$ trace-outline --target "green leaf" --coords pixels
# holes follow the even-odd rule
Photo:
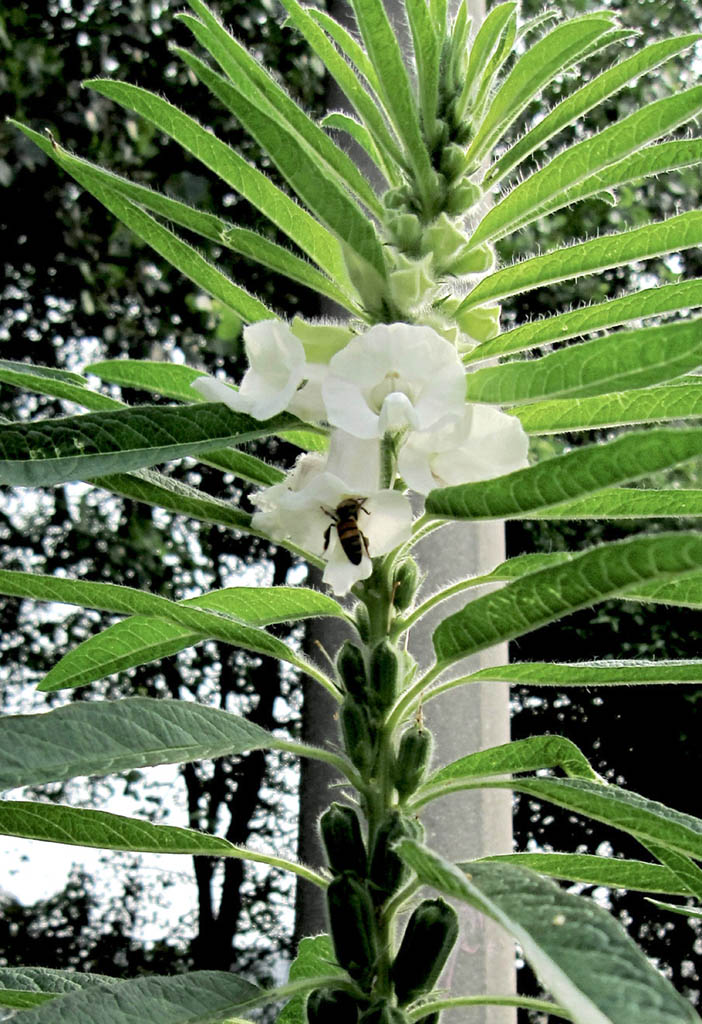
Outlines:
[[[529,518],[544,520],[611,519],[624,519],[698,517],[702,514],[702,490],[683,489],[655,490],[628,488],[616,488],[607,490],[585,498],[529,513]]]
[[[471,863],[465,875],[459,868],[412,840],[402,839],[396,848],[404,861],[418,874],[420,881],[487,914],[505,928],[518,943],[542,984],[571,1015],[576,1024],[681,1024],[700,1020],[694,1009],[650,963],[617,921],[593,902],[563,891],[557,884],[526,869],[503,863]]]
[[[110,986],[119,984],[121,979],[101,975],[39,967],[11,967],[0,969],[0,1005],[20,1009],[27,1009],[60,996],[100,985]]]
[[[330,938],[325,933],[313,937],[303,938],[299,945],[296,956],[291,965],[289,976],[291,981],[330,975],[338,971],[340,978],[346,978],[346,974],[337,964]],[[287,1003],[276,1018],[275,1024],[304,1024],[306,1017],[304,1010],[307,995],[301,992]]]
[[[321,122],[323,126],[333,130],[342,131],[349,135],[366,153],[369,158],[378,168],[388,181],[395,185],[399,184],[400,180],[398,176],[392,173],[382,156],[375,143],[371,134],[364,125],[354,118],[341,112],[333,112],[324,116]]]
[[[100,986],[88,991],[67,995],[49,1005],[24,1012],[26,1024],[84,1024],[88,1020],[97,1024],[133,1024],[137,1021],[153,1021],[159,1024],[212,1024],[216,1021],[226,1021],[230,1024],[250,1024],[250,1019],[242,1020],[238,1014],[269,1003],[280,1002],[299,992],[307,992],[316,987],[334,983],[335,976],[304,979],[276,988],[258,988],[228,972],[200,971],[169,977],[145,977],[123,981],[113,988]]]
[[[17,801],[0,801],[0,834],[42,841],[120,851],[216,857],[232,857],[277,867],[290,871],[323,888],[327,885],[325,878],[310,869],[280,857],[235,845],[223,838],[187,828],[153,824],[147,821],[106,812],[48,803]]]
[[[514,638],[579,609],[590,606],[608,597],[619,596],[629,587],[702,570],[702,535],[680,532],[640,538],[603,545],[575,557],[567,563],[544,569],[512,582],[500,590],[476,599],[465,608],[444,619],[434,631],[433,642],[439,667],[444,667],[468,655],[505,640]]]
[[[115,673],[175,654],[207,639],[210,633],[186,627],[176,622],[153,616],[135,615],[113,625],[84,641],[58,661],[39,684],[39,690],[50,691],[81,686]],[[303,588],[278,587],[272,588],[235,587],[217,591],[184,601],[180,604],[223,613],[251,626],[264,626],[276,623],[298,621],[315,616],[342,616],[343,612],[338,602],[324,594]],[[245,631],[242,635],[242,646],[249,647],[251,643],[262,643],[259,635]]]
[[[488,776],[536,771],[543,769],[559,767],[569,776],[589,779],[593,781],[601,781],[584,755],[574,743],[564,737],[553,735],[530,737],[487,749],[468,755],[449,764],[433,773],[424,783],[423,790],[437,785],[457,783],[470,779]]]
[[[332,299],[351,311],[358,309],[352,299],[326,276],[292,252],[253,231],[235,226],[231,222],[210,213],[196,209],[146,186],[137,184],[83,159],[52,146],[48,139],[28,128],[17,125],[46,154],[67,170],[89,190],[91,180],[112,189],[127,199],[228,249],[255,261],[290,279]]]
[[[10,1007],[14,1009],[28,1009],[54,998],[52,995],[23,990],[0,990],[0,1006]]]
[[[691,379],[689,383],[665,387],[654,387],[591,397],[541,402],[513,411],[528,434],[547,434],[585,430],[603,427],[702,418],[702,378],[698,384]]]
[[[229,445],[237,445],[278,431],[297,421],[285,414],[267,421],[259,421],[231,410],[220,403],[204,403],[185,407],[143,406],[111,412],[91,413],[75,417],[57,418],[0,426],[0,483],[18,486],[49,486],[71,480],[89,480],[95,477],[139,469],[186,456],[194,456]]]
[[[290,97],[271,75],[226,29],[208,8],[198,0],[187,0],[200,20],[185,14],[177,15],[178,20],[187,26],[201,45],[206,49],[226,74],[238,94],[266,115],[283,124],[308,146],[312,162],[322,174],[331,175],[341,184],[358,197],[375,216],[382,216],[383,208],[368,180],[345,152],[338,147]]]
[[[677,169],[696,165],[702,162],[702,142],[697,139],[680,141],[668,142],[646,147],[641,152],[629,154],[626,158],[605,168],[554,198],[538,210],[540,217],[586,198],[599,195],[626,183],[636,182]]]
[[[274,318],[275,314],[266,305],[237,285],[216,267],[205,259],[196,249],[158,221],[130,199],[124,196],[121,191],[105,185],[100,175],[71,161],[70,155],[54,142],[56,161],[135,234],[167,261],[202,289],[232,309],[246,322],[255,322],[260,320]]]
[[[513,0],[495,6],[482,21],[480,28],[470,48],[469,60],[461,95],[456,105],[456,112],[459,120],[463,118],[480,84],[481,80],[493,57],[500,49],[501,43],[508,25],[515,21],[518,4]]]
[[[638,388],[645,388],[671,380],[696,369],[702,364],[702,319],[698,319],[614,334],[565,348],[533,360],[513,362],[477,370],[466,376],[466,400],[502,405],[526,403],[546,398],[576,398]]]
[[[192,382],[207,374],[186,365],[160,361],[140,360],[124,358],[89,363],[85,368],[86,374],[93,374],[105,382],[132,389],[143,390],[189,404],[204,401],[199,394],[192,386]]]
[[[693,46],[702,36],[696,32],[654,43],[607,70],[577,90],[556,106],[551,111],[512,146],[492,165],[485,178],[485,186],[493,185],[504,177],[513,168],[566,126],[575,122],[580,116],[620,90],[623,86],[659,66],[678,54]]]
[[[484,116],[487,105],[495,88],[495,82],[504,65],[512,53],[517,31],[517,15],[516,11],[511,14],[497,40],[496,45],[485,65],[480,71],[476,98],[470,111],[476,124],[479,124]]]
[[[322,269],[338,282],[347,282],[347,277],[339,242],[316,220],[300,207],[264,174],[253,167],[229,146],[217,138],[193,119],[165,100],[143,89],[123,83],[112,83],[120,87],[120,97],[129,98],[130,107],[172,138],[256,207],[305,252]]]
[[[268,111],[256,105],[241,91],[189,52],[175,46],[172,51],[183,60],[200,81],[234,112],[237,118],[248,132],[267,153],[291,188],[308,208],[329,231],[375,268],[381,276],[385,276],[385,265],[379,240],[373,223],[325,165],[319,167],[312,150],[295,132],[279,121],[275,110]],[[101,82],[99,91],[104,92],[104,84],[110,86],[106,94],[118,99],[123,83]],[[132,101],[126,98],[121,101],[132,107]]]
[[[434,123],[436,119],[439,96],[440,56],[440,41],[443,37],[438,36],[431,14],[424,0],[406,0],[405,6],[413,41],[413,49],[417,73],[419,104],[425,135],[430,137],[434,130]]]
[[[303,8],[296,0],[285,0],[283,5],[288,14],[289,21],[306,40],[358,113],[364,124],[359,127],[363,133],[367,129],[368,138],[372,141],[368,151],[371,158],[386,176],[398,184],[397,170],[405,162],[396,140],[389,129],[375,98],[368,93],[350,65],[339,53],[319,24],[316,15],[325,13]],[[342,27],[333,22],[336,29]],[[368,70],[368,61],[363,65]]]
[[[47,395],[77,404],[96,411],[103,409],[123,408],[123,404],[117,400],[89,389],[85,380],[72,373],[67,373],[65,379],[45,372],[47,368],[13,361],[0,360],[0,382],[29,392]],[[73,380],[68,378],[78,378]]]
[[[119,474],[95,478],[90,482],[108,491],[154,507],[161,508],[207,522],[211,522],[241,531],[256,533],[251,528],[251,516],[235,507],[231,502],[215,498],[188,485],[152,470],[140,470],[130,474]]]
[[[592,239],[527,259],[489,275],[470,292],[456,310],[456,314],[479,305],[538,287],[590,274],[636,261],[699,246],[702,242],[702,212],[694,210],[634,229]]]
[[[702,306],[702,279],[692,279],[674,284],[643,290],[600,303],[586,306],[561,314],[524,324],[481,344],[464,358],[464,362],[474,362],[522,351],[555,342],[563,342],[573,337],[658,315]]]
[[[687,896],[687,887],[682,884],[673,872],[663,866],[646,862],[586,854],[548,853],[515,853],[485,857],[480,860],[498,863],[509,863],[530,869],[544,875],[564,880],[641,892],[655,892]],[[473,862],[463,862],[458,865],[462,870],[470,872]]]
[[[646,144],[658,139],[694,118],[702,109],[702,87],[696,87],[652,103],[607,127],[595,135],[571,146],[512,190],[509,194],[487,213],[469,241],[476,246],[489,240],[494,241],[530,223],[542,215],[542,211],[556,209],[561,205],[567,205],[569,190],[609,166],[642,149]]]
[[[105,381],[125,387],[143,390],[190,404],[204,403],[205,399],[192,387],[192,382],[205,374],[184,365],[142,360],[132,360],[123,358],[95,363],[86,367],[86,372],[93,373]],[[200,456],[199,461],[246,480],[265,486],[280,482],[284,477],[284,473],[255,456],[229,448],[219,451],[208,451],[205,456]],[[316,434],[310,431],[280,431],[280,436],[301,447],[314,450],[326,450],[328,443],[325,434]]]
[[[0,789],[7,790],[17,787],[66,780],[77,776],[102,775],[162,764],[174,764],[233,755],[256,749],[280,749],[279,740],[266,730],[247,720],[219,709],[176,700],[132,697],[114,701],[79,701],[41,714],[0,716]]]
[[[611,27],[611,17],[600,13],[598,17],[573,18],[556,27],[528,48],[519,58],[496,94],[483,121],[469,147],[466,155],[471,164],[478,164],[493,147],[497,141],[519,117],[533,99],[553,77],[582,57],[589,44],[597,39]]]
[[[510,788],[615,827],[635,837],[645,844],[658,844],[692,858],[702,859],[702,820],[674,810],[660,803],[627,791],[617,786],[598,784],[582,779],[521,778],[508,783],[493,783],[498,788]]]
[[[380,82],[373,66],[366,52],[351,32],[343,25],[325,11],[309,6],[306,11],[312,19],[322,27],[330,38],[336,42],[340,50],[348,59],[349,63],[357,69],[366,80],[378,98],[382,92]]]
[[[381,0],[351,0],[352,5],[365,47],[376,74],[381,98],[392,119],[397,134],[403,141],[407,160],[411,163],[417,178],[417,188],[427,208],[431,209],[436,189],[435,177],[420,129],[417,106],[396,34],[389,20]]]
[[[323,674],[281,640],[262,629],[242,623],[230,613],[233,606],[239,610],[248,599],[239,600],[227,591],[217,591],[193,600],[177,603],[160,596],[135,589],[116,585],[68,579],[46,575],[0,570],[0,593],[38,600],[72,603],[128,615],[137,614],[166,620],[179,626],[182,632],[182,640],[175,649],[180,650],[205,638],[212,638],[292,664],[311,675],[334,692],[334,687]],[[151,651],[161,644],[161,653],[155,657],[163,656],[166,643],[176,643],[175,631],[162,627],[155,632],[153,628],[137,636],[140,647],[146,644]],[[91,655],[76,654],[77,666],[87,674],[93,666]],[[307,596],[300,602],[313,607],[318,603]],[[122,649],[114,652],[116,659],[127,657],[122,643]],[[95,637],[92,642],[101,653],[105,646]],[[261,605],[254,597],[249,600],[251,606]],[[110,659],[109,649],[103,656]]]
[[[671,581],[663,585],[657,584],[634,587],[631,593],[627,592],[626,597],[628,599],[650,603],[659,603],[667,605],[680,606],[696,609],[702,608],[702,574],[692,574],[689,580],[679,580]]]
[[[493,519],[513,516],[530,517],[538,510],[601,491],[608,487],[645,476],[702,454],[702,429],[661,429],[628,434],[609,442],[585,447],[495,479],[431,491],[426,500],[426,512],[431,516],[460,519]]]
[[[647,898],[647,901],[662,909],[688,917],[697,919],[702,918],[702,908],[689,907],[669,903],[649,898]]]
[[[677,879],[686,889],[685,894],[694,896],[698,902],[702,899],[702,870],[688,856],[655,843],[647,843],[646,845],[650,853],[655,857],[668,869],[672,872]]]
[[[192,382],[202,376],[202,372],[181,364],[121,358],[89,364],[85,371],[95,374],[105,381],[124,387],[140,389],[192,404],[206,401],[192,387]],[[247,478],[243,472],[243,459],[250,460],[249,465],[258,464],[258,474],[271,471],[272,467],[262,470],[263,462],[236,452],[236,462],[231,461],[233,452],[208,452],[206,461],[225,470]],[[324,451],[329,447],[325,433],[317,433],[310,428],[303,430],[287,430],[278,432],[292,443],[306,449]]]
[[[100,1024],[131,1024],[135,1021],[153,1021],[159,1024],[211,1024],[214,1019],[231,1019],[242,1009],[253,1001],[258,1002],[262,990],[231,973],[210,971],[199,971],[170,977],[144,977],[121,982],[117,985],[102,985],[66,995],[47,1004],[24,1012],[25,1024],[84,1024],[88,1020]]]
[[[495,681],[517,685],[565,687],[569,686],[590,687],[594,686],[631,685],[689,684],[702,682],[702,661],[613,661],[591,662],[587,664],[552,663],[546,662],[514,663],[482,669],[463,678],[463,682]]]

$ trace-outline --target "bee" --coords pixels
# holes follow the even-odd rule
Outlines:
[[[354,565],[359,565],[362,560],[364,547],[366,552],[370,557],[367,539],[359,527],[358,518],[360,511],[370,514],[364,505],[366,498],[346,498],[332,512],[322,506],[322,511],[333,520],[324,533],[324,553],[327,549],[330,541],[331,531],[335,525],[341,547],[349,560]]]

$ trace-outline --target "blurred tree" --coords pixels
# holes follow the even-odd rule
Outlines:
[[[4,285],[0,294],[0,357],[68,368],[117,356],[185,361],[212,370],[224,364],[236,376],[241,323],[198,293],[61,173],[16,130],[0,127]],[[205,209],[230,210],[237,224],[257,225],[257,212],[144,122],[122,114],[110,103],[80,86],[81,78],[107,75],[170,94],[254,161],[256,149],[225,111],[197,108],[201,98],[184,68],[169,52],[171,42],[190,43],[190,36],[173,18],[180,5],[167,0],[40,0],[32,5],[6,0],[0,6],[0,106],[3,113],[49,129],[66,147]],[[122,583],[178,599],[198,590],[229,585],[257,565],[270,583],[282,584],[293,565],[289,554],[207,524],[192,530],[177,518],[81,486],[67,486],[52,493],[7,492],[0,506],[1,565]],[[89,797],[134,796],[147,816],[219,831],[235,844],[259,843],[294,853],[294,822],[284,834],[274,824],[295,786],[295,767],[285,758],[255,752],[242,758],[186,767],[169,791],[147,784],[147,776],[119,778],[77,793],[75,786],[45,789],[46,798],[83,802]],[[174,922],[158,953],[162,966],[252,969],[264,977],[290,937],[288,879],[277,872],[261,872],[233,858],[225,863],[196,857],[191,920]],[[62,893],[29,907],[6,902],[0,952],[11,963],[43,962],[113,973],[149,968],[155,952],[141,947],[137,936],[147,908],[164,899],[159,886],[134,874],[125,879],[124,902],[135,910],[112,922],[84,873],[73,876]],[[182,697],[241,711],[265,728],[298,728],[294,678],[266,661],[211,643],[187,654],[123,674],[102,685],[111,691]],[[2,601],[5,655],[0,676],[4,706],[28,710],[33,698],[27,692],[65,651],[109,623],[108,615],[61,610],[39,616],[27,602]],[[222,14],[308,107],[322,92],[319,69],[310,65],[299,42],[271,18],[265,0],[223,4]],[[313,298],[259,272],[256,265],[239,258],[233,272],[238,280],[288,314],[314,311]],[[60,415],[67,407],[42,396],[28,397],[2,385],[0,414],[13,418]],[[188,462],[172,469],[173,474],[219,496],[247,502],[230,477]],[[76,933],[44,955],[58,919],[60,934]],[[28,948],[12,937],[20,928],[35,936],[31,961]],[[124,393],[126,401],[155,401],[152,395]],[[82,931],[86,915],[106,925]],[[291,453],[280,443],[274,457],[281,462]],[[212,246],[210,255],[227,266],[227,257]],[[251,925],[265,938],[252,946]],[[78,690],[69,698],[89,700],[90,692]],[[128,958],[111,956],[119,945]]]

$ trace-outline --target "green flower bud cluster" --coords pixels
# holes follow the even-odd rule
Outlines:
[[[327,905],[330,932],[337,960],[360,989],[353,1005],[358,1012],[368,1005],[368,1012],[383,1013],[377,1020],[405,1020],[389,1005],[371,1006],[372,986],[377,967],[382,906],[407,882],[409,870],[394,850],[394,845],[403,838],[423,839],[423,829],[416,820],[396,810],[389,811],[374,836],[371,848],[367,854],[357,813],[349,806],[333,803],[321,817],[320,828],[329,864],[333,877],[327,890]],[[342,1020],[357,1021],[350,1009],[349,993],[341,994],[335,990],[316,994],[308,1002],[308,1021],[316,1024],[322,1012],[338,1005]],[[401,970],[393,968],[393,979],[400,978]],[[404,995],[407,984],[400,981],[400,990]],[[366,1021],[365,1012],[360,1021]]]
[[[346,752],[363,779],[359,808],[334,801],[320,818],[320,831],[332,877],[326,893],[329,930],[337,961],[349,976],[345,985],[313,992],[307,1003],[307,1024],[333,1020],[335,1024],[406,1024],[405,1006],[419,993],[426,993],[439,975],[455,938],[450,908],[444,912],[442,901],[425,901],[414,911],[396,956],[392,955],[391,923],[413,874],[396,850],[403,838],[423,842],[424,830],[414,815],[406,809],[407,802],[425,777],[431,753],[431,735],[418,721],[404,731],[397,746],[388,731],[388,717],[397,700],[403,678],[412,678],[412,660],[385,638],[363,649],[349,640],[342,645],[336,660],[339,682],[344,695],[339,716]],[[420,575],[415,562],[409,558],[397,568],[391,588],[393,606],[402,611],[412,602]],[[425,961],[423,946],[434,955],[437,963],[423,963],[419,971],[411,962],[413,957]],[[426,1024],[436,1024],[435,1014],[429,1014]],[[368,827],[362,825],[362,812]]]
[[[438,980],[458,936],[458,918],[455,909],[440,898],[423,900],[415,910],[408,921],[400,947],[392,965],[391,973],[399,1006],[404,1006],[431,990]]]

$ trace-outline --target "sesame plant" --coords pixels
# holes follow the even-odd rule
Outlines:
[[[128,406],[75,373],[23,363],[1,363],[0,381],[82,406],[79,415],[0,425],[0,480],[17,488],[78,480],[152,506],[270,539],[323,571],[323,588],[234,586],[178,601],[120,585],[10,571],[0,572],[2,594],[102,609],[122,618],[57,661],[39,688],[66,691],[213,639],[281,661],[314,680],[338,702],[339,737],[317,748],[271,733],[221,707],[146,697],[82,701],[0,720],[0,780],[3,790],[270,748],[330,763],[344,784],[319,823],[328,862],[312,866],[234,846],[219,836],[88,809],[11,799],[0,803],[0,830],[8,835],[115,850],[245,858],[284,869],[325,892],[330,934],[303,940],[289,983],[265,990],[225,971],[118,980],[38,968],[0,969],[0,1002],[28,1024],[251,1022],[265,1004],[278,1004],[281,1024],[435,1024],[444,1008],[490,1004],[524,1005],[579,1024],[675,1024],[700,1018],[603,908],[560,887],[553,878],[677,897],[702,898],[702,821],[605,782],[567,737],[537,736],[443,762],[422,719],[422,708],[452,688],[486,680],[562,688],[702,682],[702,661],[610,661],[590,664],[520,663],[464,674],[455,666],[467,656],[613,596],[696,608],[702,600],[702,536],[693,530],[657,531],[580,553],[526,554],[421,598],[413,545],[451,520],[676,518],[702,515],[702,491],[652,485],[701,452],[702,378],[701,279],[680,279],[500,330],[501,299],[701,245],[702,212],[694,210],[497,266],[497,242],[592,195],[615,203],[617,187],[702,162],[702,143],[684,128],[702,112],[702,87],[680,89],[593,133],[587,114],[631,83],[692,48],[702,35],[683,35],[639,48],[607,9],[560,22],[555,8],[524,24],[514,0],[496,5],[480,26],[471,27],[465,0],[450,17],[445,0],[406,0],[412,54],[402,53],[381,0],[352,0],[358,35],[318,8],[283,0],[287,16],[345,93],[352,111],[313,121],[200,0],[188,0],[195,50],[175,49],[186,65],[257,141],[289,188],[283,189],[187,112],[135,85],[102,79],[87,83],[175,140],[267,217],[286,245],[95,166],[24,124],[16,127],[147,244],[242,322],[248,367],[240,383],[181,365],[121,359],[87,366],[86,375],[169,398],[173,404]],[[452,864],[424,843],[422,808],[452,792],[483,787],[510,789],[624,831],[642,843],[642,861],[529,851]],[[492,918],[515,938],[554,1002],[481,992],[449,993],[437,986],[457,936],[456,901]],[[231,278],[233,252],[336,304],[337,319],[285,321]],[[336,617],[353,632],[325,670],[267,627],[316,616]],[[187,455],[255,486],[253,515],[154,468]],[[606,71],[577,80],[568,94],[514,140],[511,129],[544,87],[603,51],[611,57]],[[408,636],[429,610],[465,591],[466,606],[445,616],[433,633],[434,663],[421,672],[408,652]],[[300,449],[294,465],[280,468],[241,448],[272,434]],[[563,432],[576,440],[551,458],[529,458],[529,438]],[[363,171],[325,129],[350,135],[368,159]],[[572,125],[572,141],[547,161],[538,153]],[[503,588],[470,600],[478,584],[502,581]],[[408,493],[423,496],[423,511],[414,514]]]

